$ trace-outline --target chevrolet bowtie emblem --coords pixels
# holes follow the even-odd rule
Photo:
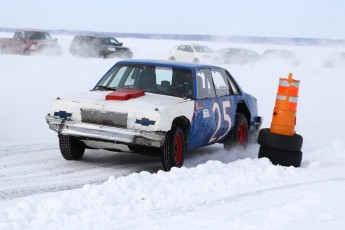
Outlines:
[[[155,121],[152,121],[146,118],[142,118],[141,120],[136,119],[135,123],[140,124],[144,126],[154,125],[155,123]]]
[[[65,111],[61,111],[57,112],[54,112],[54,116],[57,116],[61,118],[66,118],[71,117],[72,113],[68,113]]]

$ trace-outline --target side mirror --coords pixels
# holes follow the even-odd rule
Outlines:
[[[59,40],[56,38],[52,39],[56,42]]]
[[[121,46],[124,44],[121,42],[118,44]]]

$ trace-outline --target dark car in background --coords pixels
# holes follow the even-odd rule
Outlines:
[[[256,62],[260,60],[260,55],[254,51],[249,49],[239,48],[227,48],[217,51],[224,63],[231,64],[244,64]]]
[[[341,53],[336,53],[331,55],[324,61],[323,66],[327,68],[345,68],[345,52],[339,52]]]
[[[97,35],[77,35],[73,39],[69,49],[70,53],[74,56],[83,57],[92,57],[107,58],[111,57],[128,58],[132,58],[133,56],[132,50],[130,48],[122,46],[124,44],[113,37]]]
[[[298,55],[294,52],[290,50],[280,49],[268,49],[267,51],[266,49],[262,55],[262,59],[271,61],[272,60],[283,60],[292,65],[297,66],[301,63],[300,62]]]

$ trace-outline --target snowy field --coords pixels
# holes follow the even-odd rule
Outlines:
[[[257,159],[259,144],[251,144],[246,151],[225,152],[221,145],[215,145],[192,152],[185,160],[185,167],[167,172],[161,171],[161,159],[128,153],[88,150],[80,162],[65,161],[59,153],[56,133],[49,130],[44,118],[48,112],[52,101],[59,96],[91,89],[117,59],[74,58],[67,52],[73,36],[57,36],[64,49],[64,55],[60,57],[0,55],[0,106],[0,229],[344,229],[345,222],[345,107],[343,91],[345,83],[345,65],[326,69],[323,64],[327,57],[337,52],[345,52],[345,47],[321,47],[238,44],[219,42],[201,42],[216,50],[229,47],[248,48],[260,53],[267,49],[287,49],[295,52],[299,59],[299,65],[292,65],[285,60],[268,60],[246,65],[223,65],[236,79],[245,91],[258,98],[259,113],[264,119],[262,128],[270,127],[279,77],[287,77],[289,72],[293,73],[293,78],[301,81],[297,113],[297,133],[303,136],[303,159],[301,168],[274,166],[266,159]],[[180,41],[132,39],[118,39],[133,50],[134,58],[167,59],[169,50]],[[0,33],[0,37],[12,37],[7,33]]]

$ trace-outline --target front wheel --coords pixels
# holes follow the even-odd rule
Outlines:
[[[85,145],[80,141],[71,136],[59,135],[59,143],[60,151],[63,157],[67,160],[78,160],[82,158],[84,154],[85,150]]]
[[[23,52],[24,57],[25,56],[29,56],[30,54],[30,50],[28,49],[24,49]]]
[[[241,113],[237,113],[235,119],[235,124],[228,135],[228,136],[224,143],[224,147],[226,150],[230,150],[232,148],[236,146],[239,146],[245,148],[247,144],[248,140],[248,122],[245,116]]]
[[[163,166],[165,171],[170,171],[172,167],[179,167],[179,168],[183,166],[184,159],[184,155],[186,150],[185,143],[185,139],[183,130],[179,127],[176,127],[167,133],[164,145],[161,149],[161,158]]]

